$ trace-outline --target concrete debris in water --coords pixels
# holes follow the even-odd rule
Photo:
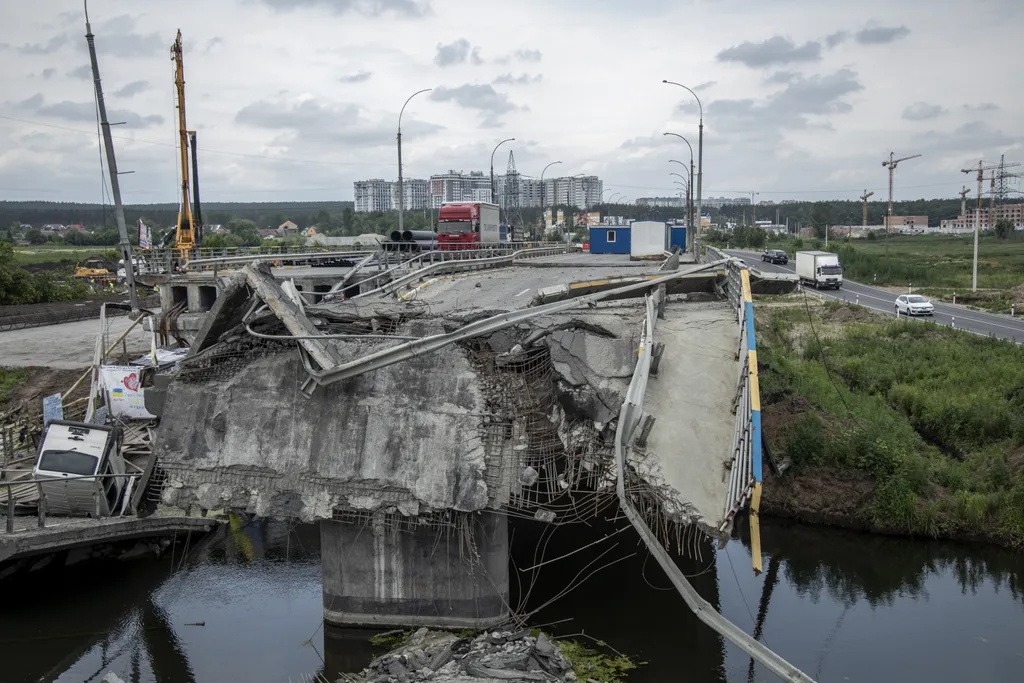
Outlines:
[[[431,631],[421,628],[402,646],[375,660],[354,679],[342,679],[339,683],[354,680],[363,683],[410,683],[420,681],[432,681],[440,683],[491,683],[568,682],[577,680],[570,663],[561,653],[558,647],[544,633],[534,638],[528,630],[509,632],[488,632],[473,638],[459,638],[451,633]]]

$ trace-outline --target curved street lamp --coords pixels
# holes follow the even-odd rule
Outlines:
[[[702,214],[702,159],[703,137],[703,109],[700,99],[693,90],[686,86],[679,83],[662,79],[663,83],[677,86],[687,90],[698,102],[700,116],[699,123],[698,158],[697,189],[696,197],[697,199],[697,205],[698,223]]]
[[[691,159],[690,163],[689,174],[691,184],[694,177],[693,160],[693,152],[692,147],[686,138],[679,134],[672,132],[666,132],[662,135],[676,137],[684,141],[687,145],[690,152]],[[693,193],[692,190],[688,192],[686,207],[687,211],[687,221],[688,227],[693,227],[694,221],[693,221],[692,198]],[[681,162],[676,161],[675,163],[679,163],[685,167]]]
[[[562,164],[562,161],[554,161],[547,164],[543,169],[540,175],[540,194],[541,214],[540,219],[542,226],[544,219],[545,198],[544,195],[545,191],[544,180],[544,174],[548,168],[549,168],[553,165]]]
[[[490,178],[491,200],[493,203],[497,203],[494,176],[494,169],[493,164],[494,154],[501,145],[507,142],[514,141],[516,138],[509,138],[501,141],[495,145],[490,158]]]
[[[430,87],[416,92],[411,95],[402,106],[398,120],[397,142],[398,160],[398,232],[404,231],[404,220],[403,216],[404,208],[404,194],[403,185],[402,162],[401,129],[401,121],[404,110],[408,104],[415,96],[432,90]]]

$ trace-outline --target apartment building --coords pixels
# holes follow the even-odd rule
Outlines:
[[[996,221],[1002,218],[1010,220],[1014,225],[1015,230],[1024,230],[1024,203],[1017,203],[1013,204],[1001,204],[995,207],[995,219],[992,219],[992,212],[991,207],[985,207],[981,210],[980,219],[980,226],[981,230],[993,229]],[[953,219],[945,219],[940,222],[940,231],[959,231],[974,230],[979,209],[975,208]]]
[[[381,179],[354,181],[354,212],[369,212],[388,211],[394,209],[392,182]]]

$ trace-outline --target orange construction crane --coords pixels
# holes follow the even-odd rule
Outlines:
[[[190,253],[196,247],[196,231],[190,204],[189,173],[190,173],[188,156],[189,138],[186,122],[183,58],[181,31],[178,30],[176,39],[171,48],[171,58],[175,63],[175,80],[180,138],[179,142],[181,167],[182,193],[176,232],[175,245],[181,258],[187,259]]]

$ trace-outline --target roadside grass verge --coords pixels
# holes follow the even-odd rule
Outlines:
[[[961,296],[969,292],[972,282],[973,252],[973,235],[890,235],[888,259],[884,239],[855,239],[830,241],[828,250],[838,252],[846,277],[862,283],[904,287],[912,284],[914,288],[931,287],[955,289]],[[982,235],[979,240],[978,289],[995,290],[1008,290],[1024,284],[1024,238],[1001,240],[991,235]],[[770,240],[768,247],[784,249],[791,254],[800,249],[824,249],[823,239],[786,237]]]
[[[109,261],[116,263],[120,257],[115,250],[110,247],[98,246],[42,245],[36,246],[18,246],[14,248],[14,264],[20,266],[54,263],[72,265],[92,256],[104,257]]]
[[[836,303],[810,308],[801,303],[761,307],[758,320],[759,367],[766,434],[775,452],[791,458],[794,475],[817,466],[864,472],[876,482],[870,502],[859,512],[862,524],[879,530],[943,537],[982,538],[1013,546],[1024,544],[1024,347],[928,324],[889,321],[867,314],[860,307]],[[779,416],[779,408],[799,396],[798,408]]]

